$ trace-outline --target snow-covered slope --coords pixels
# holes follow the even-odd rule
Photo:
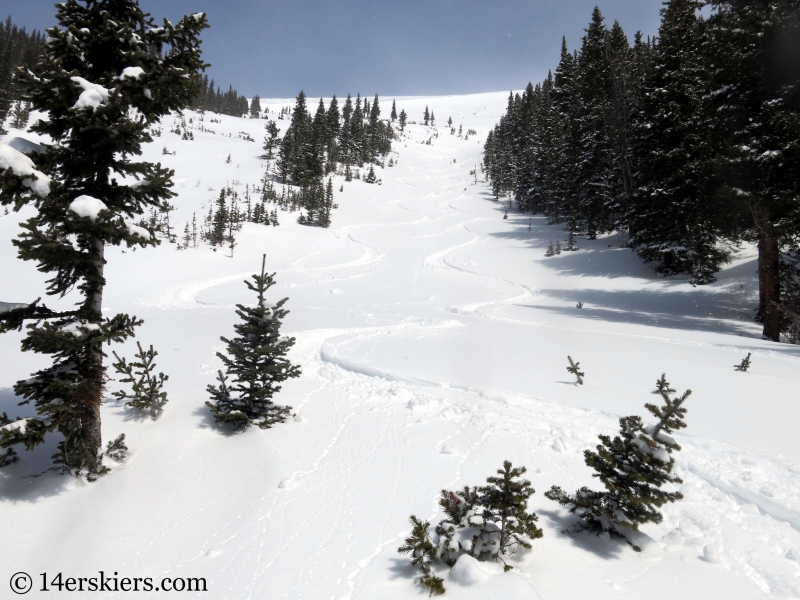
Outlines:
[[[109,250],[107,308],[145,318],[137,339],[156,348],[158,369],[169,374],[169,403],[159,421],[141,418],[110,399],[102,415],[106,440],[125,432],[131,450],[128,460],[93,485],[46,472],[53,446],[41,448],[0,473],[0,587],[18,570],[34,575],[33,597],[42,597],[40,574],[89,577],[117,572],[119,577],[205,577],[210,591],[203,598],[399,599],[424,597],[405,558],[395,553],[409,529],[408,515],[435,518],[439,489],[483,483],[506,459],[525,466],[537,492],[531,501],[546,535],[515,559],[515,571],[505,574],[461,574],[466,586],[445,576],[448,598],[571,598],[730,599],[800,597],[800,439],[797,435],[800,348],[761,341],[751,315],[756,298],[754,253],[745,250],[713,285],[693,288],[685,278],[658,279],[625,248],[621,235],[579,242],[580,251],[545,259],[547,243],[564,238],[561,228],[513,211],[503,220],[503,208],[469,172],[479,164],[483,139],[505,109],[507,93],[433,98],[397,98],[397,106],[418,121],[426,105],[436,113],[438,128],[409,125],[407,138],[395,143],[398,166],[377,170],[383,186],[333,178],[339,207],[328,230],[296,225],[297,213],[279,212],[280,228],[245,224],[234,255],[205,247],[178,251],[170,243],[149,251]],[[662,371],[679,392],[691,387],[686,429],[675,434],[683,449],[676,457],[685,500],[665,507],[663,524],[643,528],[651,540],[641,554],[608,539],[563,534],[573,518],[542,495],[553,483],[570,490],[594,482],[581,454],[603,433],[615,433],[620,415],[641,414]],[[253,302],[242,280],[258,270],[262,252],[277,280],[274,297],[290,297],[284,330],[298,339],[291,358],[303,367],[303,376],[286,384],[277,401],[294,406],[297,418],[273,429],[229,436],[215,428],[204,403],[218,365],[219,336],[232,334],[235,302]],[[196,212],[199,220],[223,185],[255,184],[262,178],[263,121],[205,116],[214,134],[194,131],[195,141],[182,141],[168,129],[147,148],[146,156],[176,169],[178,231]],[[0,217],[0,302],[28,302],[43,294],[43,278],[32,265],[17,260],[11,242],[22,214]],[[19,354],[20,333],[0,337],[0,411],[26,417],[31,409],[17,406],[10,387],[42,364],[39,357]],[[566,370],[568,353],[586,370],[586,385],[575,386]],[[461,140],[441,125],[449,118],[479,133]],[[751,351],[751,373],[732,370]],[[273,110],[293,100],[267,100]],[[98,597],[97,592],[74,592],[71,597]],[[256,144],[236,137],[249,132]],[[387,115],[391,98],[381,98]]]

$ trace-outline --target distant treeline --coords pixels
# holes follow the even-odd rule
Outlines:
[[[250,104],[244,96],[240,96],[237,91],[230,86],[228,92],[222,92],[213,79],[209,81],[207,74],[203,78],[200,84],[197,95],[192,104],[192,108],[199,110],[205,110],[221,114],[239,117],[245,114],[249,113]]]
[[[570,53],[564,41],[557,70],[536,86],[529,84],[523,94],[511,94],[506,114],[486,139],[484,161],[495,195],[513,194],[521,210],[542,213],[554,223],[565,223],[570,235],[593,239],[604,233],[627,232],[629,247],[663,274],[689,273],[694,284],[710,283],[738,243],[749,240],[758,244],[760,303],[757,314],[768,339],[800,342],[800,86],[800,9],[796,1],[750,2],[714,0],[711,15],[704,19],[699,10],[708,3],[697,0],[671,0],[664,5],[658,39],[645,40],[637,33],[632,47],[618,23],[607,29],[599,9],[595,9],[580,49]]]
[[[13,77],[13,70],[19,66],[28,67],[34,64],[44,42],[44,36],[36,30],[28,34],[23,26],[21,29],[14,25],[9,15],[4,24],[0,24],[0,129],[14,101],[20,100],[20,91]]]

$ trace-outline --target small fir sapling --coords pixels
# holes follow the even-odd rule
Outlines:
[[[584,303],[579,301],[576,305],[576,306],[578,309],[582,309],[584,305]]]
[[[744,359],[743,358],[740,364],[734,365],[735,371],[747,372],[751,364],[751,354],[749,351],[747,355]]]
[[[226,161],[224,161],[228,164],[232,162],[230,153],[227,157]]]
[[[586,374],[584,372],[580,371],[579,367],[580,363],[572,361],[571,356],[568,356],[570,366],[566,367],[567,371],[575,376],[577,380],[576,383],[583,386],[583,378]]]
[[[370,165],[369,171],[363,180],[365,183],[369,183],[372,184],[377,182],[377,178],[376,176],[372,165]]]
[[[152,418],[156,419],[162,412],[165,405],[168,401],[166,392],[162,391],[163,383],[170,378],[161,372],[156,376],[153,372],[156,366],[153,361],[158,354],[151,345],[147,351],[143,350],[141,344],[137,342],[138,351],[135,355],[136,360],[128,363],[125,358],[120,358],[115,351],[113,354],[117,361],[112,364],[117,373],[124,375],[120,383],[132,383],[132,393],[122,390],[111,394],[119,400],[125,401],[126,406],[139,410],[148,410]]]
[[[684,403],[691,393],[688,389],[682,396],[671,398],[669,384],[663,375],[657,384],[664,403],[661,407],[647,402],[644,406],[657,420],[655,425],[645,426],[639,416],[621,417],[619,434],[613,440],[607,435],[598,436],[602,443],[596,446],[597,451],[585,450],[585,464],[596,471],[593,476],[599,478],[606,488],[603,492],[581,487],[572,497],[558,486],[553,486],[544,496],[557,502],[579,516],[585,522],[578,529],[591,529],[599,534],[605,532],[626,540],[636,551],[641,549],[629,539],[631,531],[637,531],[640,524],[661,522],[663,518],[658,509],[667,502],[671,503],[684,498],[680,492],[666,492],[661,489],[665,483],[679,484],[683,481],[672,473],[674,462],[672,453],[681,449],[670,434],[675,430],[686,427]]]
[[[422,521],[412,514],[410,521],[412,528],[411,534],[404,540],[404,544],[397,549],[400,554],[409,554],[413,566],[417,567],[422,571],[422,575],[414,581],[429,589],[429,596],[445,594],[443,579],[433,574],[431,567],[440,562],[439,549],[433,542],[429,531],[430,523],[426,521]]]
[[[237,303],[237,312],[241,322],[233,327],[238,336],[232,339],[220,338],[227,345],[226,354],[216,353],[225,366],[225,375],[219,370],[217,379],[220,385],[210,385],[206,388],[212,398],[207,403],[217,422],[232,425],[236,430],[243,431],[253,424],[265,430],[277,423],[285,422],[292,408],[274,404],[272,398],[282,388],[279,384],[288,379],[301,376],[300,368],[284,357],[294,344],[296,339],[279,336],[282,319],[289,313],[282,308],[288,298],[284,298],[271,306],[267,305],[265,295],[268,289],[275,284],[274,274],[267,274],[265,270],[266,254],[262,259],[261,275],[252,275],[253,282],[245,281],[248,288],[257,293],[258,301],[256,307],[248,307]],[[233,384],[228,386],[227,379],[232,376]]]
[[[510,461],[504,461],[503,468],[497,470],[497,476],[487,477],[487,485],[474,487],[466,486],[459,492],[442,490],[439,504],[446,515],[435,527],[435,539],[428,532],[430,524],[411,516],[413,530],[405,545],[398,549],[400,553],[411,554],[413,565],[419,567],[423,574],[417,581],[430,589],[431,595],[444,593],[441,579],[435,576],[431,570],[434,565],[443,563],[450,567],[454,566],[461,555],[466,554],[478,560],[503,563],[505,572],[513,568],[507,561],[519,548],[531,549],[532,541],[542,537],[543,533],[536,525],[538,518],[536,514],[527,512],[528,500],[535,492],[528,481],[521,478],[527,470],[523,467],[514,468]]]
[[[546,251],[545,256],[547,257],[551,257],[555,255],[555,249],[552,243],[553,242],[550,242]]]
[[[566,251],[577,251],[578,249],[575,239],[574,232],[570,229],[568,236],[567,245],[565,248]]]
[[[562,251],[562,249],[560,245],[560,241],[557,240],[556,248],[555,249],[555,253],[556,255],[560,255]]]

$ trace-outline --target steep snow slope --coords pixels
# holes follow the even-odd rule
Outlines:
[[[397,548],[408,531],[408,515],[435,519],[439,489],[481,483],[506,459],[526,467],[537,492],[531,502],[546,536],[516,558],[514,573],[478,576],[472,586],[444,578],[450,598],[670,598],[704,599],[800,597],[800,442],[793,427],[800,417],[797,391],[800,348],[763,342],[750,318],[756,297],[754,254],[745,249],[713,285],[693,288],[684,277],[657,278],[625,248],[621,236],[579,242],[580,251],[545,259],[546,244],[564,237],[560,227],[513,212],[503,221],[503,207],[468,173],[480,162],[482,142],[505,108],[507,93],[433,98],[397,98],[397,106],[418,121],[426,104],[437,114],[438,128],[409,125],[407,138],[395,143],[397,166],[377,170],[381,186],[333,179],[339,208],[328,231],[296,225],[297,213],[280,212],[281,227],[244,226],[234,256],[205,247],[178,251],[167,242],[153,251],[109,251],[107,310],[129,312],[146,319],[137,339],[159,350],[158,368],[169,374],[169,403],[159,421],[141,418],[110,399],[102,417],[107,440],[125,431],[131,451],[129,459],[93,485],[46,472],[53,446],[41,448],[0,473],[0,586],[16,571],[40,574],[87,577],[118,572],[120,577],[206,577],[211,598],[395,599],[425,597]],[[664,523],[643,528],[650,541],[641,554],[608,539],[563,534],[573,518],[542,496],[552,483],[570,489],[594,483],[581,455],[603,433],[615,433],[620,415],[642,414],[662,370],[679,391],[692,388],[686,429],[676,435],[684,450],[676,455],[685,500],[664,508]],[[296,419],[274,429],[229,436],[215,428],[203,403],[218,366],[219,336],[232,334],[235,302],[253,302],[242,281],[258,269],[262,252],[277,278],[274,298],[290,296],[285,330],[298,338],[292,357],[305,374],[285,385],[278,401],[295,407]],[[260,180],[266,163],[259,158],[264,121],[223,117],[215,124],[204,123],[214,131],[184,142],[170,132],[171,118],[145,154],[175,169],[178,230],[196,213],[199,220],[226,182],[240,191]],[[27,302],[42,294],[43,278],[31,264],[18,261],[10,241],[23,214],[0,217],[1,302]],[[0,411],[25,417],[31,409],[17,406],[10,387],[42,363],[39,357],[19,354],[20,333],[0,336]],[[582,363],[587,384],[575,387],[565,369],[568,354]],[[448,117],[479,134],[461,140],[442,125]],[[750,374],[732,370],[748,351],[754,355]],[[273,110],[293,100],[267,100]],[[256,144],[235,137],[249,132]]]

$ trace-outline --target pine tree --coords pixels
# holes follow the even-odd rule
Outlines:
[[[399,118],[399,122],[401,129],[403,132],[407,121],[407,116],[403,108],[400,113]]]
[[[742,372],[747,372],[751,364],[751,354],[749,351],[747,355],[744,359],[743,358],[740,364],[734,366],[735,370]]]
[[[163,383],[170,378],[162,373],[154,374],[155,365],[153,361],[158,354],[151,345],[147,351],[143,350],[141,344],[137,342],[138,351],[135,356],[139,360],[128,363],[125,358],[121,358],[113,351],[116,361],[113,366],[117,373],[125,376],[118,381],[132,384],[132,395],[123,390],[112,393],[112,395],[132,408],[149,411],[152,418],[156,419],[163,411],[163,407],[168,401],[166,392],[162,391]]]
[[[397,120],[398,116],[396,109],[396,102],[393,98],[392,106],[390,115],[391,121],[391,122],[395,122]]]
[[[272,158],[273,151],[278,142],[279,131],[276,122],[269,119],[265,125],[265,134],[263,146],[262,146],[266,153],[265,157],[268,159]]]
[[[763,322],[763,336],[779,342],[783,317],[781,310],[784,273],[781,268],[781,253],[798,248],[797,224],[800,220],[800,135],[800,89],[795,47],[798,36],[800,10],[794,0],[776,0],[772,2],[744,2],[740,0],[715,0],[711,3],[715,9],[708,21],[709,42],[706,47],[714,93],[704,98],[716,150],[713,160],[715,182],[727,208],[726,215],[736,226],[736,239],[743,238],[757,243],[758,251],[759,306],[758,319]]]
[[[106,319],[102,309],[106,245],[148,246],[158,243],[149,233],[130,220],[174,195],[170,190],[172,171],[153,164],[130,160],[141,154],[141,144],[152,141],[147,129],[164,115],[188,106],[200,81],[197,71],[202,69],[198,35],[208,25],[204,13],[187,16],[175,25],[167,21],[160,28],[141,10],[135,0],[80,3],[74,0],[59,3],[56,16],[59,26],[48,29],[49,40],[34,68],[16,74],[33,108],[50,115],[34,124],[32,131],[59,143],[46,146],[47,152],[30,156],[31,168],[20,172],[17,161],[0,160],[2,173],[0,203],[18,208],[31,203],[37,214],[23,223],[23,233],[17,243],[21,259],[38,261],[40,270],[49,274],[48,294],[61,296],[76,288],[83,298],[74,311],[55,312],[35,302],[25,308],[0,314],[0,332],[20,328],[25,320],[33,320],[21,349],[52,356],[53,364],[15,385],[15,393],[36,406],[36,422],[23,429],[4,429],[0,435],[0,447],[24,443],[29,450],[43,442],[47,433],[57,431],[63,436],[54,459],[65,471],[93,478],[102,473],[100,412],[105,375],[102,344],[130,338],[140,321],[123,313]],[[140,186],[117,185],[119,175],[140,181]]]
[[[413,514],[410,518],[412,529],[410,536],[406,538],[403,545],[398,548],[398,552],[402,554],[409,554],[411,558],[411,565],[418,567],[423,573],[416,581],[425,587],[429,589],[429,595],[441,595],[445,593],[445,589],[443,585],[443,579],[433,575],[431,567],[439,562],[439,554],[437,546],[432,541],[429,530],[430,522],[420,520]]]
[[[567,371],[572,374],[576,377],[576,381],[579,385],[583,385],[583,378],[586,374],[580,370],[580,363],[572,360],[569,355],[568,358],[570,365],[569,367],[566,367]]]
[[[628,539],[630,532],[638,530],[639,525],[650,522],[659,523],[663,518],[658,509],[666,503],[683,499],[681,492],[667,492],[661,489],[666,483],[679,484],[683,481],[672,473],[674,458],[670,455],[681,448],[669,434],[685,427],[684,417],[687,410],[682,406],[691,393],[688,389],[681,397],[669,398],[669,384],[662,374],[663,385],[660,394],[664,403],[660,406],[648,403],[644,406],[657,420],[655,425],[645,426],[638,415],[620,418],[620,433],[612,440],[610,436],[600,434],[596,453],[587,449],[584,454],[586,464],[597,472],[593,475],[605,485],[605,491],[596,491],[583,487],[571,496],[558,486],[553,486],[544,496],[569,508],[570,512],[579,516],[584,522],[583,526],[599,533],[607,532],[627,539],[636,551],[641,549]]]
[[[225,368],[225,375],[220,371],[218,375],[219,386],[209,385],[207,389],[212,399],[206,403],[218,422],[231,425],[237,430],[245,430],[252,424],[264,429],[285,421],[292,408],[274,404],[272,398],[282,388],[279,384],[288,379],[300,377],[300,368],[284,357],[295,342],[295,338],[280,337],[280,325],[288,312],[282,308],[288,298],[283,299],[271,306],[266,303],[265,294],[275,283],[273,274],[267,274],[265,270],[266,254],[262,259],[261,275],[252,275],[253,282],[245,281],[248,288],[257,294],[258,301],[256,307],[248,307],[237,303],[237,312],[241,322],[233,327],[238,336],[232,339],[220,338],[226,345],[226,354],[217,353]],[[234,383],[229,387],[226,382],[230,376]]]
[[[426,105],[423,117],[424,125],[429,125],[430,115],[428,107]]]
[[[707,69],[702,56],[708,39],[703,30],[706,23],[696,14],[702,4],[699,0],[671,0],[663,9],[658,43],[653,58],[653,66],[644,84],[643,117],[635,129],[639,184],[634,196],[632,221],[635,228],[628,244],[646,261],[658,263],[657,271],[665,275],[687,272],[692,274],[692,283],[704,284],[715,281],[714,273],[728,260],[729,252],[718,244],[722,232],[720,216],[726,213],[712,187],[709,139],[713,139],[704,116],[703,100],[711,91]]]
[[[369,183],[372,184],[376,183],[377,179],[372,165],[370,165],[369,171],[365,177],[363,179],[365,183]]]
[[[260,102],[260,97],[256,94],[251,101],[249,108],[250,116],[253,118],[259,118],[262,110]]]

